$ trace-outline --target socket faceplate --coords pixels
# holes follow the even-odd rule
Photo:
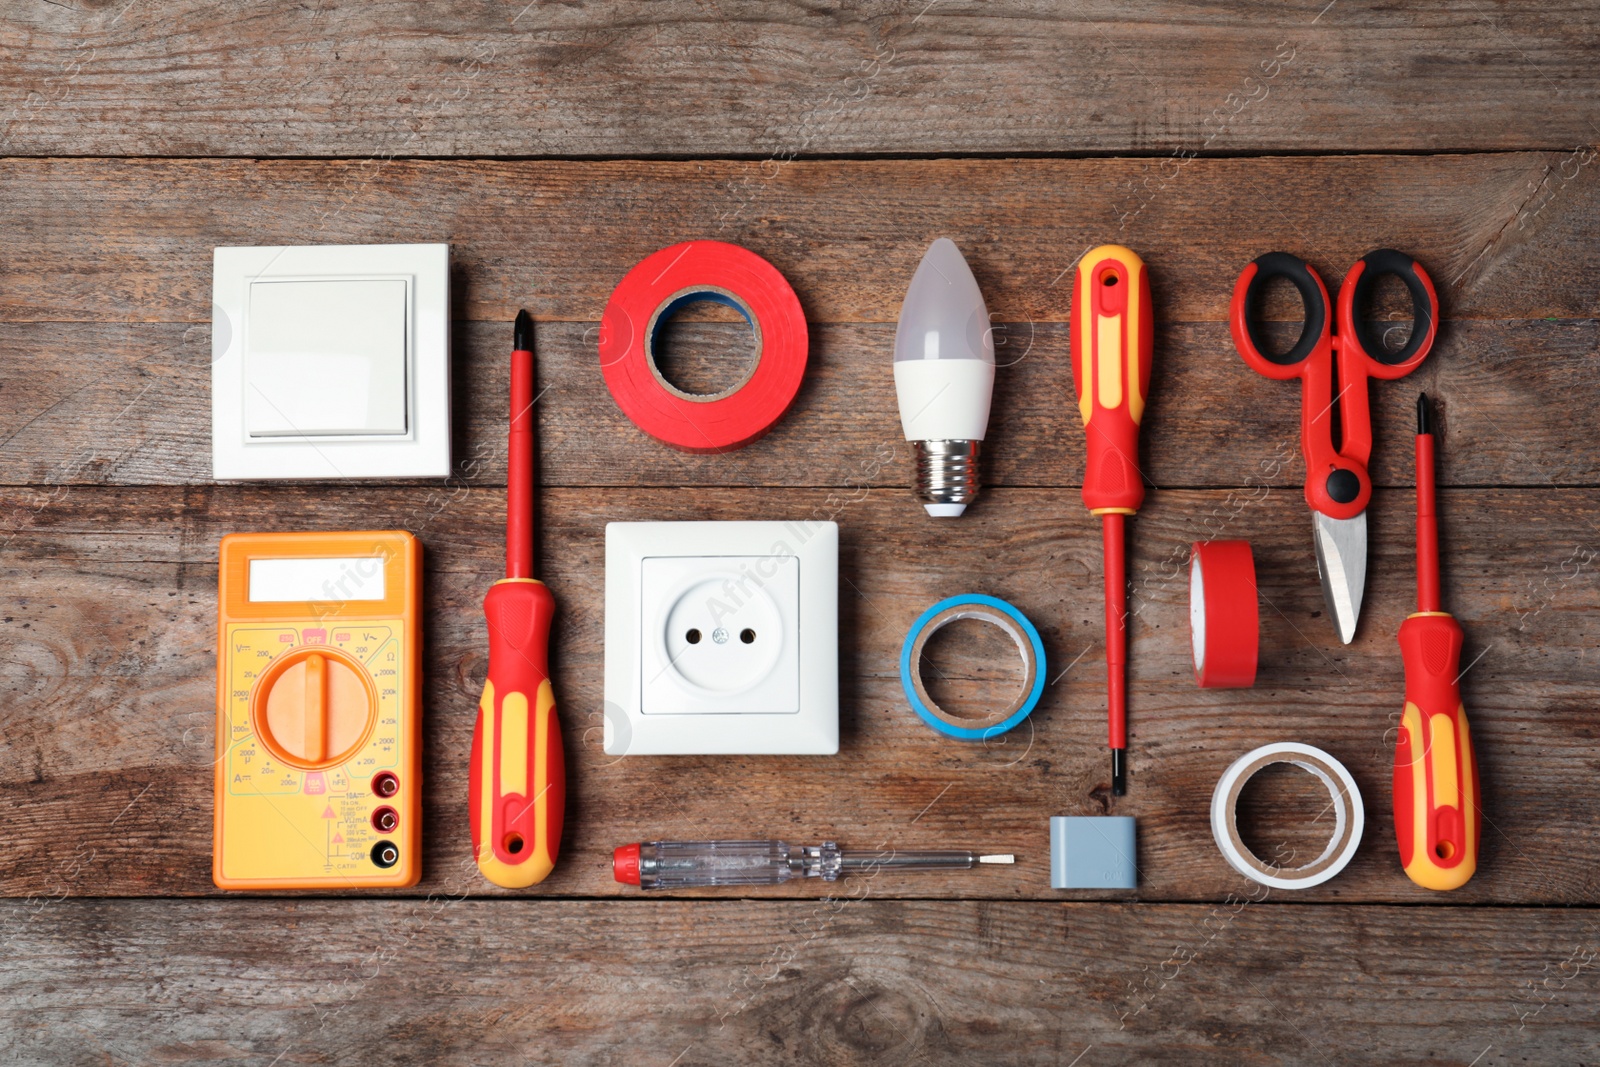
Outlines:
[[[607,754],[832,754],[838,748],[837,593],[838,529],[833,522],[761,522],[610,523],[607,529],[604,747]]]
[[[647,558],[641,564],[640,621],[644,631],[639,643],[642,714],[742,713],[796,714],[800,707],[799,624],[800,560],[794,555]]]

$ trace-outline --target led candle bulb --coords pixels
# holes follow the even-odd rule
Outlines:
[[[964,257],[953,241],[940,237],[927,249],[911,282],[900,313],[895,341],[894,374],[904,438],[914,443],[917,468],[916,492],[930,516],[958,517],[977,495],[979,444],[985,436],[995,375],[994,345],[986,304]]]

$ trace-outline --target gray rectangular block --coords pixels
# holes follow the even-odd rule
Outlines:
[[[1129,816],[1077,817],[1059,816],[1050,819],[1051,843],[1051,887],[1057,889],[1136,889],[1135,840],[1135,819]]]

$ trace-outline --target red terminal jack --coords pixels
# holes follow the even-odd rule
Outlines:
[[[398,793],[400,786],[398,777],[390,772],[384,771],[374,776],[371,785],[374,794],[383,798],[391,798]]]
[[[383,806],[374,810],[371,817],[371,824],[378,831],[382,833],[390,833],[398,826],[399,818],[398,812],[394,808],[387,806]]]

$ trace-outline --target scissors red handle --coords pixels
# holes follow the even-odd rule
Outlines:
[[[1391,249],[1380,249],[1363,256],[1350,271],[1340,289],[1336,313],[1322,279],[1312,267],[1290,253],[1270,252],[1247,265],[1236,282],[1230,309],[1230,328],[1236,347],[1248,365],[1270,379],[1302,381],[1302,449],[1307,469],[1305,496],[1310,507],[1332,518],[1350,519],[1364,511],[1372,494],[1368,465],[1372,444],[1368,378],[1395,379],[1410,373],[1427,355],[1436,336],[1439,304],[1431,279],[1416,259]],[[1396,351],[1388,351],[1381,325],[1358,320],[1357,309],[1366,307],[1380,277],[1393,274],[1404,282],[1413,303],[1410,339]],[[1304,307],[1304,324],[1297,342],[1287,352],[1275,352],[1255,314],[1269,280],[1283,278],[1297,289]],[[1336,406],[1342,435],[1341,445],[1335,448],[1333,433]],[[1338,395],[1332,390],[1337,376]]]

